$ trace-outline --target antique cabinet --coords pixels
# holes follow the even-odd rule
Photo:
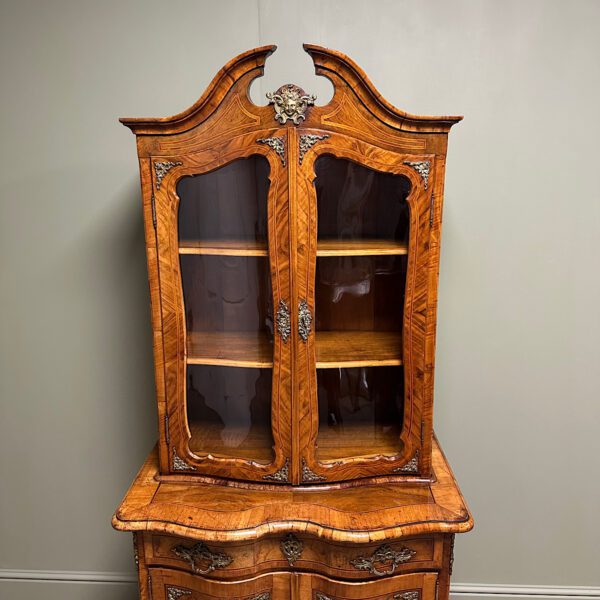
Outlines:
[[[257,48],[236,57],[218,73],[200,99],[186,111],[169,118],[120,120],[136,134],[141,178],[151,302],[159,428],[159,441],[112,521],[116,528],[134,532],[142,599],[211,598],[336,600],[362,598],[425,600],[448,596],[454,534],[470,530],[473,522],[433,433],[432,413],[437,287],[447,133],[462,117],[422,117],[399,111],[379,95],[364,72],[346,56],[321,47],[305,44],[318,72],[332,81],[335,95],[327,105],[318,105],[315,96],[290,83],[267,95],[268,105],[254,105],[247,91],[275,46]]]

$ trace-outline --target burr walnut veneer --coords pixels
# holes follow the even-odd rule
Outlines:
[[[267,95],[268,105],[255,106],[247,91],[275,46],[257,48],[235,57],[218,73],[200,99],[186,111],[169,118],[120,120],[136,134],[141,177],[151,302],[160,439],[112,520],[117,529],[134,532],[141,599],[158,600],[235,598],[245,600],[314,599],[444,600],[448,595],[454,535],[472,528],[471,518],[433,433],[432,411],[438,266],[447,134],[462,117],[422,117],[399,111],[382,98],[362,70],[342,53],[305,44],[319,74],[332,80],[335,95],[327,105],[318,105],[314,96],[290,83]]]

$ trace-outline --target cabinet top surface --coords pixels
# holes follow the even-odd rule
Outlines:
[[[330,540],[349,542],[368,542],[431,533],[461,533],[472,529],[473,521],[445,457],[436,440],[433,451],[434,482],[429,484],[375,484],[337,489],[326,486],[317,486],[302,489],[272,486],[258,490],[237,486],[198,482],[184,476],[160,480],[156,450],[150,454],[113,518],[113,527],[126,531],[153,531],[209,541],[233,542],[257,539],[270,534],[292,532],[306,533]]]

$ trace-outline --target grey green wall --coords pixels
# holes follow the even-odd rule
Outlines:
[[[252,93],[257,100],[286,81],[297,82],[327,100],[330,84],[314,77],[309,57],[300,50],[301,41],[316,42],[353,56],[391,103],[417,114],[465,114],[450,136],[440,288],[435,426],[476,518],[476,530],[458,540],[454,582],[462,584],[600,587],[599,381],[600,345],[598,242],[600,231],[599,152],[600,60],[600,3],[547,1],[322,1],[181,1],[2,0],[0,7],[0,211],[0,334],[0,598],[134,598],[134,587],[124,583],[133,573],[130,536],[111,531],[110,517],[156,437],[150,328],[138,175],[133,135],[116,121],[119,116],[168,116],[194,103],[219,67],[239,52],[268,42],[280,45]],[[484,589],[457,585],[458,593]]]

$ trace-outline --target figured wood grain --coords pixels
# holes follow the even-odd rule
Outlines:
[[[238,484],[220,485],[199,481],[198,476],[160,478],[155,451],[151,453],[114,516],[113,527],[126,531],[151,531],[211,542],[234,543],[260,539],[271,534],[298,533],[342,543],[370,543],[405,537],[469,531],[474,524],[448,464],[437,443],[433,449],[434,481],[429,483],[390,482],[372,483],[366,486],[337,487],[330,485],[313,486],[309,489],[286,486],[242,486]]]
[[[301,571],[317,571],[330,577],[352,580],[361,580],[379,579],[378,575],[355,567],[351,562],[361,556],[372,556],[381,547],[382,543],[354,544],[341,544],[304,535],[295,535],[304,548],[294,564],[294,568]],[[232,559],[231,563],[224,568],[211,572],[211,578],[222,580],[233,580],[289,568],[289,564],[281,550],[281,540],[286,538],[285,534],[277,534],[255,541],[238,542],[233,544],[215,543],[208,544],[209,550],[214,553],[224,553]],[[399,574],[409,571],[443,569],[444,535],[431,535],[409,538],[390,542],[389,547],[400,553],[405,547],[415,553],[407,562],[399,564],[393,572]],[[179,546],[193,548],[196,542],[192,540],[161,534],[142,534],[149,542],[145,562],[153,567],[174,568],[192,572],[190,563],[173,553],[173,548]],[[198,561],[198,566],[206,568],[206,562]]]
[[[151,280],[156,347],[155,360],[159,401],[161,469],[172,473],[172,449],[196,469],[197,475],[258,481],[288,466],[288,482],[302,484],[302,464],[330,482],[379,477],[390,472],[388,460],[340,458],[337,465],[320,465],[316,459],[318,420],[316,368],[404,364],[405,416],[401,437],[402,454],[392,466],[397,469],[418,455],[418,474],[422,479],[431,476],[431,453],[435,328],[441,213],[448,130],[462,118],[419,116],[395,108],[383,98],[357,64],[339,52],[312,45],[304,45],[315,64],[316,73],[328,77],[335,87],[332,99],[325,105],[310,106],[300,126],[276,122],[272,105],[255,106],[247,93],[251,82],[263,73],[265,60],[276,47],[264,46],[239,55],[222,68],[194,106],[170,118],[121,120],[136,133],[142,176],[145,226],[148,240]],[[186,337],[179,257],[186,253],[240,256],[261,256],[269,259],[273,286],[273,307],[283,300],[290,309],[291,339],[285,344],[277,335],[269,357],[260,339],[253,349],[232,339],[217,349],[198,346]],[[298,305],[303,302],[315,314],[315,269],[318,256],[373,256],[408,254],[401,357],[394,344],[371,347],[367,341],[349,353],[346,344],[321,342],[313,332],[305,343],[298,336]],[[272,425],[276,459],[267,472],[239,459],[227,462],[209,456],[199,462],[189,451],[189,434],[185,414],[185,364],[210,364],[269,367],[273,364]],[[386,240],[317,240],[317,212],[314,185],[314,161],[323,153],[344,158],[380,172],[405,175],[413,185],[409,196],[410,230],[408,245]],[[177,181],[183,176],[203,173],[256,153],[269,159],[268,245],[236,240],[177,241]],[[156,187],[152,168],[155,160],[174,164]],[[315,134],[319,139],[299,159],[299,136]],[[280,155],[257,139],[278,138],[282,143]],[[430,166],[427,183],[411,165],[421,162]]]
[[[301,576],[300,591],[300,598],[323,600],[329,598],[333,600],[391,600],[402,600],[402,592],[417,592],[419,600],[435,600],[436,596],[437,573],[413,573],[386,578],[382,580],[363,583],[359,585],[354,583],[338,581],[316,574]]]
[[[316,369],[339,368],[352,368],[368,366],[394,366],[402,364],[402,335],[398,332],[376,331],[317,331],[315,335]]]
[[[273,341],[269,339],[267,333],[251,332],[215,332],[211,331],[199,332],[194,331],[187,334],[187,364],[229,366],[259,368],[273,368],[273,352],[274,348]]]
[[[327,104],[309,107],[300,126],[276,123],[272,105],[254,106],[247,91],[252,81],[263,73],[265,59],[276,47],[264,45],[237,56],[220,70],[196,104],[172,117],[153,119],[121,119],[137,136],[150,288],[159,427],[158,451],[150,456],[112,520],[117,529],[138,532],[139,581],[142,600],[172,600],[168,586],[184,589],[182,598],[234,598],[252,600],[267,592],[272,600],[316,598],[318,592],[333,599],[388,598],[403,590],[419,592],[420,600],[434,600],[448,599],[452,536],[472,528],[472,519],[433,434],[433,395],[438,275],[447,133],[462,118],[418,116],[399,110],[384,99],[358,65],[340,52],[305,44],[319,74],[332,80],[335,94]],[[179,259],[186,254],[261,257],[269,261],[274,308],[284,301],[290,312],[290,336],[287,341],[254,334],[187,332]],[[315,315],[315,276],[318,257],[404,255],[407,266],[402,332],[314,332],[300,339],[298,309],[301,302]],[[323,153],[343,158],[380,172],[403,175],[411,181],[409,244],[386,240],[318,240],[314,162]],[[268,244],[233,239],[179,241],[177,182],[181,177],[205,173],[257,153],[269,160]],[[356,427],[347,440],[328,428],[319,433],[316,369],[389,366],[404,365],[404,421],[400,435]],[[241,430],[225,443],[218,427],[186,420],[186,370],[188,364],[273,368],[271,422],[246,434]],[[369,582],[370,574],[354,573],[348,562],[358,553],[374,552],[381,543],[396,544],[414,542],[420,559],[400,572],[414,568],[432,570]],[[166,546],[175,538],[180,544],[196,541],[219,544],[235,557],[233,575],[218,574],[229,581],[209,580],[189,573]],[[296,572],[282,560],[279,543],[290,532],[300,537],[307,549]],[[300,135],[319,135],[318,141],[299,157]],[[157,186],[155,162],[173,163]],[[429,163],[428,182],[409,163]],[[257,139],[281,139],[280,154]],[[397,471],[411,460],[417,460],[417,474]],[[174,456],[194,470],[174,471]]]

